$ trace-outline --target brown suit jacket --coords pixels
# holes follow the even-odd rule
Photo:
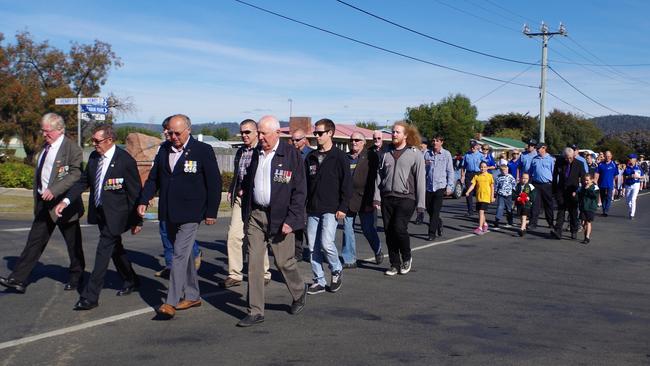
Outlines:
[[[77,200],[64,209],[60,218],[56,216],[55,209],[56,205],[63,199],[70,188],[78,181],[81,176],[81,164],[83,160],[83,154],[82,149],[71,140],[64,136],[64,139],[57,153],[51,172],[48,188],[54,196],[53,200],[43,203],[53,221],[59,223],[64,223],[77,220],[83,215],[84,211],[82,200]],[[37,203],[39,194],[35,175],[33,184],[34,202],[34,215],[37,216],[38,205]]]

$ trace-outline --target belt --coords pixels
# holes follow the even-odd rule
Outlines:
[[[252,203],[252,209],[257,210],[265,211],[266,212],[270,210],[270,206],[263,206],[256,203]]]

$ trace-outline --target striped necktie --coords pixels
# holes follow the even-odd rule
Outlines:
[[[95,179],[95,192],[94,201],[96,207],[99,207],[101,204],[101,200],[102,174],[104,157],[100,155],[98,162]]]

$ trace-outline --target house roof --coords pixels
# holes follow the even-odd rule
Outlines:
[[[485,143],[489,144],[492,148],[503,149],[522,149],[526,148],[526,144],[523,142],[515,139],[499,137],[489,137],[483,136],[479,142],[480,143]]]

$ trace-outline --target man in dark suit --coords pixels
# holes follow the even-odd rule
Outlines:
[[[304,308],[307,291],[307,286],[301,276],[295,257],[294,230],[303,229],[305,222],[305,208],[306,186],[303,162],[298,151],[293,147],[279,140],[280,123],[274,116],[265,116],[258,122],[258,132],[260,143],[254,153],[243,182],[242,215],[249,243],[249,264],[248,287],[249,314],[237,323],[239,327],[247,327],[264,322],[264,259],[269,243],[273,252],[276,266],[283,276],[293,299],[290,314],[297,314]]]
[[[159,193],[158,218],[167,222],[168,236],[174,247],[172,266],[166,302],[157,309],[158,314],[171,319],[177,310],[183,310],[201,305],[197,273],[192,252],[192,248],[200,222],[204,219],[207,226],[216,223],[217,211],[220,203],[222,182],[214,151],[211,146],[191,137],[191,122],[188,116],[179,114],[171,117],[168,132],[171,143],[161,145],[139,199],[138,214],[143,217],[148,203],[158,191]]]
[[[142,222],[135,212],[135,205],[141,189],[141,184],[135,160],[125,151],[115,145],[116,134],[110,125],[99,126],[93,133],[92,140],[95,150],[90,156],[87,169],[76,184],[71,188],[66,197],[56,208],[57,215],[61,214],[68,205],[81,200],[81,193],[90,188],[88,216],[88,223],[98,225],[100,233],[99,242],[97,246],[94,268],[89,280],[79,300],[75,305],[74,310],[89,310],[98,306],[98,298],[104,282],[104,278],[111,258],[123,281],[123,288],[117,292],[118,297],[128,295],[138,287],[139,281],[128,259],[122,241],[121,234],[131,228],[133,235],[140,231]]]
[[[572,148],[569,147],[564,150],[564,160],[559,162],[554,167],[552,181],[552,191],[557,203],[558,209],[555,228],[551,230],[551,235],[556,239],[560,240],[562,236],[563,225],[565,220],[565,214],[568,210],[571,236],[572,239],[576,239],[577,235],[578,215],[578,203],[577,190],[582,179],[585,174],[584,164],[575,158],[575,154]]]
[[[55,227],[59,228],[67,245],[70,262],[68,283],[63,288],[67,291],[74,290],[79,286],[85,266],[84,256],[82,248],[79,219],[83,214],[83,206],[80,200],[63,211],[59,218],[55,213],[55,207],[82,174],[80,169],[83,157],[82,150],[71,140],[65,137],[65,125],[62,117],[53,113],[43,115],[41,122],[41,132],[45,140],[44,149],[38,158],[36,172],[33,186],[34,198],[34,219],[28,236],[26,245],[12,272],[7,278],[0,276],[0,284],[21,293],[25,293],[28,278],[46,246]]]

